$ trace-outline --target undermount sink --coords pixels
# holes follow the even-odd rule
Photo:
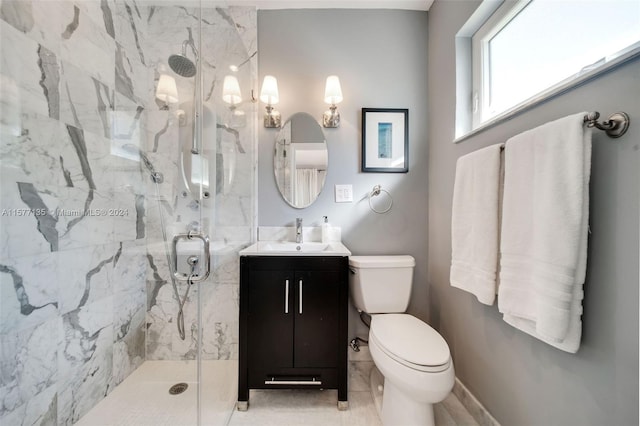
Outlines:
[[[293,255],[314,256],[350,256],[351,252],[340,242],[323,243],[319,242],[307,242],[299,243],[283,241],[260,241],[240,251],[240,255],[285,255],[289,256]]]

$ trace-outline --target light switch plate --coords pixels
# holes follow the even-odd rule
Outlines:
[[[335,184],[335,203],[342,203],[353,202],[353,190],[351,184]]]

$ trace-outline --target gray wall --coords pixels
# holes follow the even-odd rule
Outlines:
[[[338,105],[342,123],[338,129],[324,129],[329,151],[329,169],[324,191],[312,206],[301,210],[290,207],[278,193],[273,174],[273,150],[277,130],[265,129],[259,122],[259,226],[293,226],[296,217],[303,217],[305,226],[319,226],[324,215],[328,215],[331,225],[342,227],[342,240],[354,254],[411,254],[416,258],[415,283],[410,311],[426,320],[427,206],[426,186],[427,182],[427,12],[368,10],[281,10],[258,12],[259,82],[267,74],[273,74],[278,79],[280,102],[276,107],[281,112],[283,121],[297,111],[308,112],[321,122],[322,113],[329,107],[323,102],[325,79],[329,74],[338,74],[345,100]],[[360,173],[361,135],[361,111],[362,107],[409,108],[410,161],[408,174]],[[381,215],[370,211],[366,195],[378,183],[392,194],[394,203],[391,211]],[[334,203],[334,184],[353,184],[354,203]],[[351,311],[350,336],[357,331],[364,338],[367,333]]]
[[[429,13],[429,130],[429,169],[428,206],[429,210],[428,267],[430,322],[440,330],[452,349],[457,375],[503,425],[638,425],[638,288],[640,92],[640,61],[637,60],[454,146],[455,70],[454,35],[480,2],[436,1]],[[630,114],[632,124],[629,133],[619,140],[608,139],[602,132],[594,133],[591,187],[589,258],[584,305],[582,347],[576,355],[557,350],[507,325],[494,307],[483,306],[471,295],[449,286],[451,203],[456,160],[460,156],[488,145],[504,141],[513,135],[551,120],[583,110],[598,110],[605,116],[621,109]]]

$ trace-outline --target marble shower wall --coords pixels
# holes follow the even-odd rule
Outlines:
[[[212,332],[203,343],[209,358],[233,358],[237,339],[237,274],[234,270],[236,248],[249,244],[253,223],[253,162],[255,106],[246,104],[247,128],[228,128],[228,111],[219,100],[209,104],[214,124],[204,151],[211,156],[211,197],[200,204],[182,196],[178,167],[180,146],[174,141],[188,139],[178,109],[190,113],[190,106],[181,104],[166,109],[155,101],[155,86],[170,54],[180,50],[189,17],[196,11],[180,7],[153,7],[130,0],[60,1],[0,1],[0,139],[0,424],[72,424],[104,397],[146,359],[190,357],[194,342],[163,345],[159,341],[174,341],[176,302],[168,288],[168,270],[159,227],[158,204],[166,211],[171,233],[194,221],[207,229],[222,255],[212,257],[216,280],[202,290],[209,313],[202,314]],[[218,14],[243,42],[245,66],[238,59],[243,96],[255,79],[255,50],[255,10],[211,8],[205,13]],[[156,189],[138,155],[138,149],[144,150],[156,169],[164,173],[166,181]],[[218,64],[213,61],[205,76],[212,98],[220,99]],[[175,75],[181,100],[193,98],[193,85]],[[187,303],[190,330],[196,307]],[[220,50],[219,39],[207,37]],[[217,213],[222,206],[231,212]]]
[[[202,152],[208,163],[209,185],[202,190],[209,196],[199,201],[196,193],[184,196],[186,188],[180,175],[170,180],[174,186],[160,185],[162,212],[170,237],[197,227],[211,238],[211,277],[199,286],[192,286],[183,309],[186,334],[184,341],[180,337],[176,326],[178,310],[162,236],[158,204],[155,199],[147,199],[147,235],[148,249],[146,358],[157,360],[195,359],[198,347],[198,297],[202,297],[202,359],[237,359],[239,327],[238,320],[238,251],[251,243],[255,222],[255,148],[257,107],[251,100],[251,90],[257,87],[257,15],[254,8],[238,7],[203,7],[201,37],[198,31],[198,10],[186,7],[161,7],[145,8],[142,14],[146,36],[155,41],[147,52],[147,60],[158,74],[167,73],[175,77],[180,101],[170,109],[172,115],[168,118],[159,111],[149,118],[149,131],[147,151],[154,162],[168,162],[167,169],[179,171],[179,154],[190,158],[192,103],[195,80],[174,75],[165,65],[168,54],[179,53],[183,42],[193,36],[202,63]],[[222,100],[222,87],[225,75],[235,75],[239,82],[244,101],[232,111]],[[177,282],[179,297],[185,297],[187,283]],[[194,57],[189,47],[186,54],[190,59]],[[176,151],[176,139],[181,143]]]

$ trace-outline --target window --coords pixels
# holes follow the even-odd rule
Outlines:
[[[640,0],[519,0],[503,2],[498,8],[482,12],[490,18],[480,20],[476,17],[470,45],[472,70],[471,128],[475,129],[523,107],[554,94],[587,79],[621,61],[640,54]]]

